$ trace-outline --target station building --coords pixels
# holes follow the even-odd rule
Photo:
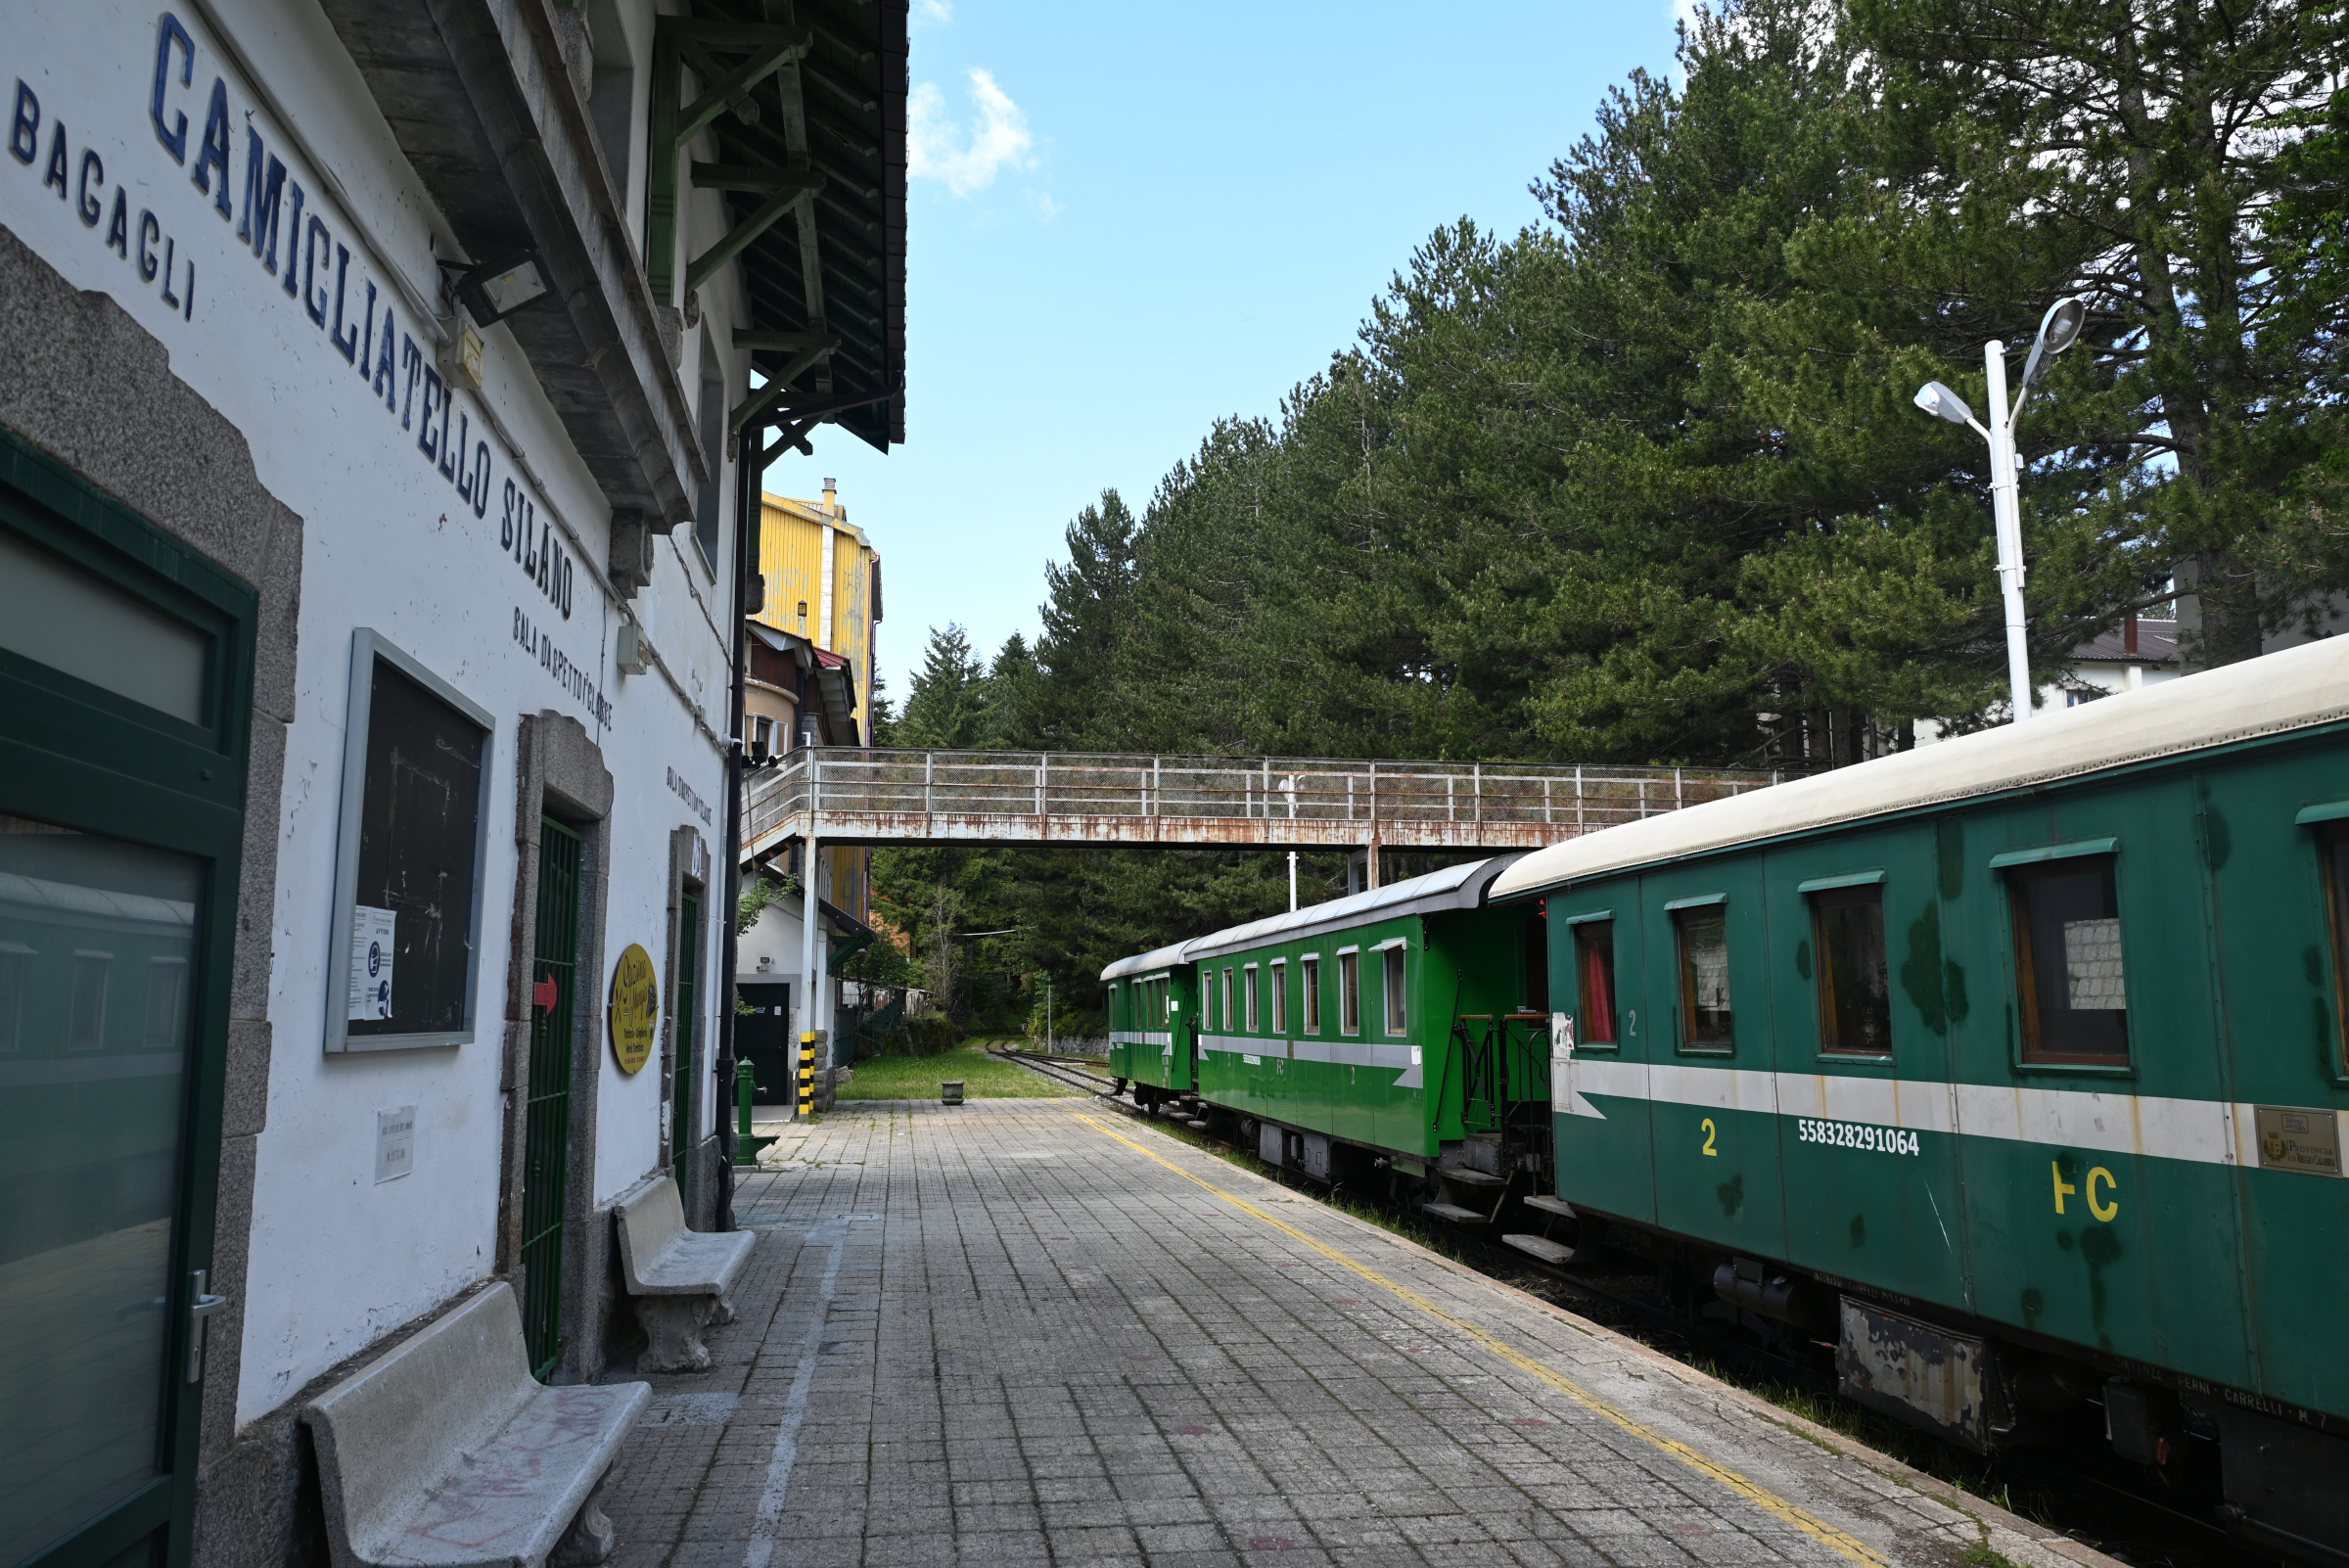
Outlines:
[[[745,737],[753,762],[784,766],[800,747],[871,745],[877,629],[883,615],[881,556],[863,530],[851,523],[832,480],[826,479],[818,502],[764,494],[760,545],[766,603],[750,618]],[[814,1031],[825,1036],[827,1065],[852,1062],[853,1040],[840,1027],[848,990],[836,974],[840,961],[881,937],[871,924],[870,847],[827,847],[816,852],[814,904],[821,941],[813,945],[814,979],[807,980],[806,899],[777,900],[764,908],[739,944],[736,982],[750,1011],[739,1028],[764,1100],[787,1102],[798,1035]],[[805,853],[795,840],[765,862],[745,862],[744,877],[805,887]]]
[[[754,496],[767,461],[827,420],[883,448],[901,438],[904,0],[166,0],[158,8],[84,0],[11,7],[1,77],[9,157],[0,158],[0,1295],[13,1316],[0,1364],[0,1563],[324,1561],[319,1486],[296,1419],[305,1397],[494,1279],[515,1286],[536,1376],[588,1381],[633,1351],[611,1257],[613,1205],[652,1180],[679,1180],[692,1223],[722,1223],[715,1059],[725,1042],[742,626],[761,603]],[[615,981],[649,964],[652,1028]]]

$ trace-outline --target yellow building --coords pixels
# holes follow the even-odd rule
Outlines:
[[[754,621],[807,640],[819,649],[846,658],[853,695],[853,735],[829,735],[832,744],[871,744],[870,709],[875,656],[875,627],[882,618],[880,557],[864,534],[848,521],[832,480],[826,478],[821,502],[763,494],[759,566],[764,579],[764,605]]]
[[[763,577],[763,606],[753,616],[746,674],[746,746],[754,762],[764,762],[805,745],[870,746],[876,623],[881,620],[880,559],[867,537],[848,521],[831,478],[825,480],[821,502],[763,494],[758,567]],[[870,915],[868,848],[824,848],[818,897],[860,926]],[[774,871],[800,871],[796,845]]]

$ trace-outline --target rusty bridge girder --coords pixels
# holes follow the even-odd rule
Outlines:
[[[837,845],[1077,844],[1290,849],[1510,850],[1539,848],[1583,833],[1771,785],[1777,773],[1716,769],[1054,753],[940,752],[880,748],[802,748],[755,771],[746,789],[742,856],[753,860],[799,837]]]

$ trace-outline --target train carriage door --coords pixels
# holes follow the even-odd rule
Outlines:
[[[1115,1078],[1129,1079],[1128,1059],[1129,1049],[1125,1040],[1128,1025],[1123,999],[1126,988],[1122,982],[1111,982],[1107,989],[1104,1009],[1108,1021],[1110,1043],[1107,1062],[1110,1074]]]
[[[1551,895],[1547,904],[1552,1014],[1552,1123],[1559,1194],[1574,1203],[1632,1220],[1653,1221],[1655,1210],[1650,1138],[1649,1046],[1658,1033],[1646,997],[1641,888],[1635,880]]]
[[[1148,1077],[1156,1086],[1172,1088],[1174,1082],[1174,1021],[1171,978],[1163,974],[1150,982]]]
[[[1944,882],[1934,828],[1920,826],[1838,835],[1772,852],[1764,863],[1770,949],[1767,959],[1776,1087],[1775,1157],[1780,1166],[1787,1258],[1810,1268],[1948,1305],[1964,1305],[1962,1196],[1958,1152],[1948,1124],[1952,1030],[1967,1013],[1963,977],[1943,944]]]
[[[199,1423],[208,1355],[236,1362],[211,1249],[243,840],[256,600],[250,588],[54,465],[0,434],[0,1298],[9,1304],[8,1349],[0,1354],[0,1562],[185,1564],[190,1557]],[[275,823],[275,798],[252,807]]]
[[[1770,997],[1775,975],[1761,855],[1748,853],[1681,863],[1644,875],[1642,938],[1647,949],[1645,1037],[1658,1223],[1756,1258],[1781,1257],[1785,1232],[1777,1145]]]
[[[1173,998],[1173,1009],[1170,1026],[1174,1048],[1170,1063],[1171,1072],[1170,1086],[1179,1092],[1193,1091],[1198,1087],[1197,1062],[1201,1032],[1200,1009],[1200,989],[1195,968],[1176,970],[1170,983]]]

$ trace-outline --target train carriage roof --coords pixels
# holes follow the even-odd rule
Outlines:
[[[1184,961],[1186,949],[1191,944],[1179,943],[1148,952],[1120,959],[1105,967],[1100,976],[1103,981],[1111,981],[1134,975],[1152,974],[1178,966]]]
[[[1495,877],[1521,856],[1510,853],[1437,871],[1203,936],[1184,945],[1184,960],[1195,961],[1396,917],[1479,906]]]
[[[2094,773],[2349,720],[2349,636],[2327,639],[1926,747],[1584,835],[1523,856],[1493,882],[1492,899],[1535,894],[1599,875],[1825,828],[2056,783]]]

